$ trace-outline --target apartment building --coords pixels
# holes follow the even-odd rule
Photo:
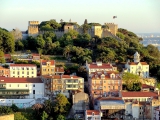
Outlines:
[[[35,99],[44,97],[44,84],[40,78],[15,78],[7,77],[9,78],[5,77],[0,77],[0,99]],[[1,100],[0,103],[2,102]]]
[[[145,120],[149,119],[154,120],[154,117],[156,117],[154,113],[156,108],[159,106],[160,106],[160,97],[159,92],[152,92],[148,91],[144,92],[145,91],[142,91],[138,92],[122,92],[121,95],[122,93],[122,98],[125,102],[126,109],[125,112],[126,115],[130,115],[134,118],[139,119],[147,119]]]
[[[53,60],[41,60],[40,67],[41,76],[42,75],[55,75],[55,61]]]
[[[37,77],[37,66],[33,64],[10,64],[10,77],[21,78],[33,78]]]
[[[86,69],[88,72],[88,76],[91,76],[93,74],[91,73],[98,72],[105,72],[106,73],[108,71],[117,71],[117,67],[109,63],[96,62],[94,63],[88,64],[87,60],[86,62]]]
[[[101,120],[102,113],[98,110],[86,110],[85,113],[85,120]]]
[[[42,79],[45,84],[45,96],[48,97],[54,97],[58,94],[60,93],[65,95],[65,96],[69,98],[71,92],[76,90],[83,91],[84,91],[84,78],[78,77],[79,76],[63,75],[51,75],[53,76],[45,75],[47,76],[42,76]]]
[[[113,97],[118,97],[119,95],[119,91],[123,90],[122,89],[122,81],[120,77],[118,72],[112,71],[108,71],[107,73],[101,72],[102,73],[97,73],[97,72],[92,75],[93,76],[89,78],[89,88],[90,94],[92,98],[93,99],[100,96],[108,97],[115,96]]]
[[[10,70],[7,68],[3,68],[5,67],[0,66],[0,76],[6,77],[10,77]]]

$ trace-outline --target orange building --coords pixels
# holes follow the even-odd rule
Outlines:
[[[10,70],[7,68],[1,67],[0,65],[0,76],[9,77],[10,77]]]
[[[103,97],[111,96],[118,97],[119,95],[119,91],[123,90],[122,89],[122,81],[120,77],[118,72],[113,71],[109,71],[106,73],[94,73],[89,79],[90,95],[91,95],[93,99],[100,96],[105,96]]]

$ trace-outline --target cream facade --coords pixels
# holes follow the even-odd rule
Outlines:
[[[144,78],[149,78],[149,65],[145,62],[140,62],[140,56],[137,51],[134,55],[134,62],[132,62],[128,61],[125,65],[125,69],[124,72],[127,72],[135,74],[140,76]]]
[[[21,78],[33,78],[37,77],[37,66],[32,64],[10,64],[10,68],[9,66],[10,72],[10,77]]]

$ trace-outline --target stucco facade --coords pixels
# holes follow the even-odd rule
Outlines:
[[[42,79],[45,84],[45,96],[48,97],[54,97],[58,94],[60,93],[65,95],[65,96],[69,98],[70,95],[72,91],[78,90],[80,91],[84,91],[84,78],[78,77],[78,76],[62,75],[53,75],[51,76],[42,76]]]
[[[32,64],[10,64],[10,68],[9,66],[10,70],[10,77],[21,78],[33,78],[37,77],[37,66]]]
[[[0,76],[6,77],[10,77],[10,69],[6,68],[0,66]]]
[[[41,60],[40,67],[41,76],[42,75],[54,75],[55,73],[55,61],[53,60]]]
[[[149,78],[149,65],[145,62],[140,62],[140,56],[137,51],[134,55],[134,62],[132,62],[128,61],[125,65],[124,73],[125,72],[127,72],[135,74],[140,76],[144,78]]]

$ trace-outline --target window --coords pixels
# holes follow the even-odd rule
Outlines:
[[[24,67],[22,67],[22,70],[24,70]]]
[[[106,86],[103,87],[106,88]]]
[[[19,84],[16,86],[19,87]]]
[[[19,75],[19,71],[18,70],[17,75]]]
[[[49,72],[49,69],[48,70]]]
[[[26,83],[26,88],[28,86]]]
[[[11,84],[8,86],[11,87]]]
[[[33,90],[33,94],[35,94],[35,90]]]
[[[34,74],[34,72],[31,73]]]
[[[13,73],[14,74],[15,74],[14,70]]]
[[[35,87],[35,84],[33,84],[33,87]]]
[[[29,72],[27,72],[27,75],[29,75]]]
[[[29,70],[28,66],[27,69],[28,70]]]
[[[24,74],[24,72],[21,73]]]
[[[105,83],[106,83],[105,79],[104,82]]]

